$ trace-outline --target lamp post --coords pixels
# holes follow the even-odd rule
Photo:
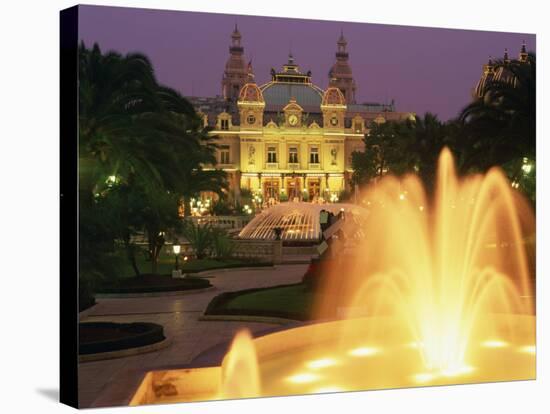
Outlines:
[[[175,242],[172,247],[175,257],[175,270],[178,271],[179,271],[179,262],[178,260],[181,249],[181,246]]]

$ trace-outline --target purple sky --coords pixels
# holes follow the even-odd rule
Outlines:
[[[286,61],[290,48],[303,73],[312,70],[313,82],[323,88],[327,87],[329,70],[335,59],[336,42],[342,28],[347,39],[351,65],[358,88],[356,96],[358,102],[388,102],[394,97],[398,110],[415,112],[419,114],[429,111],[435,113],[443,120],[454,117],[469,100],[471,89],[475,84],[489,55],[501,57],[506,46],[511,57],[516,57],[524,39],[530,51],[535,51],[535,35],[528,34],[425,28],[358,23],[350,23],[295,19],[110,7],[80,6],[80,37],[89,46],[96,41],[104,51],[112,49],[124,53],[137,50],[144,53],[152,60],[159,82],[179,90],[183,95],[213,96],[221,93],[221,80],[234,24],[238,22],[247,61],[252,59],[258,85],[271,79],[269,73],[271,66],[279,70]]]

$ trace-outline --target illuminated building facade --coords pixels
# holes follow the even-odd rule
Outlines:
[[[415,115],[410,112],[396,112],[394,104],[356,103],[356,85],[349,62],[346,40],[342,32],[337,42],[336,60],[329,73],[328,89],[324,90],[313,83],[311,70],[303,74],[291,53],[280,71],[271,68],[271,81],[261,85],[256,84],[251,63],[245,63],[241,34],[236,26],[231,36],[230,54],[222,77],[222,95],[211,98],[190,97],[191,102],[203,117],[205,124],[213,127],[212,134],[219,136],[218,166],[228,173],[232,196],[239,200],[241,189],[246,189],[255,195],[261,195],[264,200],[316,200],[337,201],[342,191],[350,191],[349,184],[352,172],[351,154],[364,148],[363,139],[371,122],[402,121]]]

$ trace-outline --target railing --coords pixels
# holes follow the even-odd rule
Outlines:
[[[203,225],[208,224],[217,228],[241,230],[252,218],[251,216],[202,216],[200,217],[191,217],[190,220],[195,224]]]
[[[274,257],[276,249],[275,245],[281,243],[270,240],[266,241],[254,240],[241,240],[237,239],[233,241],[233,256],[239,258],[251,258],[274,262]]]
[[[267,163],[266,164],[266,169],[278,169],[279,167],[279,163],[277,162],[269,162]]]
[[[309,169],[313,170],[317,170],[321,169],[321,164],[319,163],[309,163]]]

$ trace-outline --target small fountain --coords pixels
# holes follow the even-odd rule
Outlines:
[[[255,348],[250,333],[245,330],[241,330],[235,337],[231,346],[230,350],[225,357],[222,366],[222,380],[220,397],[225,399],[244,398],[256,397],[261,396],[259,371]]]
[[[343,210],[353,218],[365,215],[365,209],[356,205],[343,203],[318,204],[302,202],[285,202],[273,206],[263,211],[255,217],[243,228],[239,234],[239,238],[248,239],[266,240],[275,239],[275,229],[280,229],[280,237],[285,242],[302,241],[319,242],[322,232],[319,217],[322,210],[336,214]]]
[[[271,334],[251,340],[247,332],[238,334],[216,375],[220,377],[220,385],[208,395],[201,394],[201,399],[210,399],[284,395],[495,381],[525,380],[535,378],[535,348],[534,269],[530,269],[527,252],[534,230],[534,217],[531,209],[519,194],[513,190],[500,170],[492,169],[486,174],[457,179],[451,153],[445,149],[440,156],[434,199],[429,200],[417,176],[408,176],[401,180],[388,176],[367,190],[365,200],[370,210],[362,230],[365,236],[352,256],[341,258],[335,269],[329,270],[319,292],[316,315],[320,322]],[[133,404],[161,402],[140,397],[136,393]],[[192,401],[183,388],[175,401]]]

